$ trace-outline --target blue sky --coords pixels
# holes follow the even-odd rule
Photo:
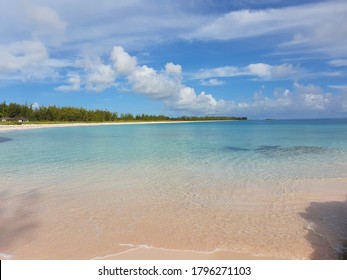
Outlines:
[[[296,118],[347,117],[347,2],[343,0],[326,1],[238,0],[233,1],[191,0],[128,0],[124,1],[88,0],[1,0],[0,5],[0,101],[105,109],[119,112],[176,115],[226,115],[247,116],[251,118]]]

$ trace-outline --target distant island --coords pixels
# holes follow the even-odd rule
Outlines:
[[[11,124],[15,123],[18,124],[26,122],[35,123],[54,123],[77,122],[113,122],[160,121],[206,121],[229,120],[247,120],[247,117],[221,116],[190,116],[170,117],[163,115],[154,115],[140,114],[134,115],[130,113],[123,113],[119,114],[116,112],[111,112],[107,110],[89,110],[84,108],[70,107],[46,106],[41,106],[35,109],[32,104],[26,104],[8,103],[4,102],[0,104],[0,120],[2,124]]]

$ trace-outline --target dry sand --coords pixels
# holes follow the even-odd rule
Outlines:
[[[66,127],[87,126],[99,126],[120,125],[126,125],[147,124],[158,124],[177,123],[181,123],[202,122],[209,122],[207,121],[151,121],[149,122],[117,122],[111,123],[113,122],[105,123],[72,123],[50,124],[29,124],[9,125],[5,125],[0,123],[0,133],[3,132],[22,130],[35,129],[47,128],[62,127]],[[226,120],[229,121],[233,121],[231,120]],[[219,121],[223,121],[225,120],[221,120]]]
[[[81,126],[88,126],[107,125],[113,125],[113,124],[105,123],[68,123],[64,124],[30,124],[10,125],[4,125],[0,124],[0,132],[11,131],[23,130],[34,129],[46,128],[57,127],[62,127]],[[119,124],[117,123],[113,123],[115,124]]]

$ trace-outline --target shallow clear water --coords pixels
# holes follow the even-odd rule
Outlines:
[[[11,241],[11,246],[4,245],[4,240],[10,241],[11,230],[0,236],[1,252],[20,257],[26,257],[24,248],[43,245],[46,249],[44,254],[38,253],[37,257],[50,258],[72,258],[93,257],[92,251],[101,255],[121,250],[119,244],[149,245],[155,247],[203,251],[224,250],[282,258],[334,258],[346,235],[346,207],[344,201],[347,191],[347,120],[290,120],[286,121],[250,121],[104,126],[52,128],[0,133],[0,192],[2,196],[2,224],[17,220],[16,211],[30,212],[31,218],[40,217],[30,232],[30,243],[25,233]],[[83,239],[74,250],[65,249],[57,254],[53,239],[64,243],[78,228],[91,234],[84,242],[95,243],[95,248],[86,251],[84,256],[78,246],[83,246]],[[317,219],[316,212],[328,202],[339,203],[335,212],[329,210],[327,222]],[[100,235],[107,244],[97,253]],[[33,192],[39,198],[34,202],[22,203],[31,199]],[[40,239],[40,231],[47,233],[44,241]],[[58,220],[65,225],[60,228],[55,225]],[[49,214],[51,224],[46,221]],[[15,226],[13,232],[19,231]]]

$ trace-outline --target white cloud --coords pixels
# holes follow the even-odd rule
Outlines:
[[[56,11],[49,7],[43,6],[33,6],[28,9],[28,14],[30,21],[34,24],[32,35],[35,38],[43,40],[47,43],[54,45],[58,45],[64,40],[65,36],[65,31],[67,23],[61,19]]]
[[[87,90],[90,90],[99,92],[104,90],[105,89],[115,85],[114,80],[115,82],[115,73],[111,67],[112,66],[100,64],[94,67],[87,77],[87,87],[86,85]]]
[[[189,111],[211,113],[216,111],[223,101],[221,100],[217,101],[211,94],[207,94],[203,92],[197,94],[193,88],[185,86],[182,82],[182,66],[171,63],[167,63],[165,66],[165,71],[159,72],[152,68],[145,65],[132,64],[131,71],[122,71],[123,67],[119,68],[119,61],[122,61],[122,58],[126,57],[128,61],[136,62],[136,58],[132,57],[128,54],[120,47],[117,47],[117,54],[113,53],[112,59],[116,70],[121,69],[120,74],[125,74],[125,78],[127,79],[132,91],[141,94],[143,94],[153,99],[158,99],[163,101],[169,108]]]
[[[314,3],[270,9],[246,10],[233,10],[240,5],[223,4],[225,13],[221,13],[222,9],[208,13],[209,6],[217,6],[213,1],[198,2],[186,1],[166,1],[148,0],[110,1],[77,0],[73,1],[63,0],[32,0],[28,1],[14,0],[2,0],[0,4],[0,31],[0,42],[10,42],[35,39],[42,41],[45,45],[58,44],[65,40],[62,47],[77,54],[92,48],[97,54],[105,54],[110,45],[119,44],[131,49],[141,49],[145,46],[169,41],[186,40],[231,40],[243,38],[258,37],[264,35],[274,35],[272,43],[277,46],[286,37],[283,47],[300,47],[300,51],[313,49],[336,54],[346,53],[347,27],[345,23],[345,15],[347,11],[347,1],[325,1]]]
[[[211,79],[205,80],[201,80],[200,83],[201,85],[206,86],[216,86],[225,84],[225,82],[224,81],[213,78]]]
[[[340,67],[347,66],[347,59],[337,59],[329,61],[329,63],[331,66]]]
[[[34,110],[38,110],[40,107],[39,103],[38,102],[34,102],[32,105],[32,107]]]
[[[237,67],[233,66],[223,66],[225,67],[220,67],[209,69],[202,69],[197,73],[193,75],[193,78],[198,79],[204,79],[212,77],[232,77],[245,75],[245,74],[242,70]]]
[[[84,79],[85,89],[88,91],[93,91],[100,92],[108,88],[115,86],[116,72],[111,65],[104,64],[99,57],[92,59],[87,59],[78,61],[77,64],[78,66],[83,67],[84,75]]]
[[[169,74],[177,75],[178,75],[178,76],[182,74],[182,69],[181,65],[177,65],[173,63],[170,62],[165,65],[165,70],[166,74],[171,75]]]
[[[248,75],[247,74],[256,76],[260,78],[267,78],[271,77],[271,70],[272,66],[262,63],[259,63],[255,64],[251,64],[246,67],[247,72],[244,74]]]
[[[22,1],[12,0],[3,0],[0,6],[0,41],[5,45],[11,45],[7,42],[18,43],[28,41],[40,42],[53,57],[56,51],[68,52],[70,57],[77,57],[87,53],[97,56],[104,55],[111,45],[118,44],[129,46],[133,49],[142,49],[145,45],[173,40],[230,40],[271,34],[275,35],[280,34],[282,38],[293,38],[282,46],[287,47],[299,47],[300,51],[309,48],[325,52],[335,53],[346,53],[347,37],[347,28],[344,20],[347,9],[347,3],[343,1],[332,1],[271,9],[230,11],[224,14],[203,14],[200,9],[202,5],[187,3],[178,3],[167,1],[160,5],[155,1],[150,0],[112,1],[101,1],[101,3],[89,0],[84,1],[50,0]],[[207,79],[216,77],[253,76],[259,79],[295,79],[299,68],[290,64],[271,65],[263,63],[257,63],[240,68],[231,66],[211,69],[212,73],[204,76],[202,72],[197,79]],[[132,71],[137,62],[135,58],[129,56],[125,53],[117,55],[121,50],[116,48],[112,50],[111,56],[116,56],[120,60],[114,62],[117,66],[115,71],[123,75]],[[49,57],[44,64],[50,72],[46,76],[53,76],[52,68],[58,68],[59,60]],[[172,65],[168,64],[166,70],[179,76],[182,69],[172,69]],[[330,64],[334,66],[347,64],[344,59],[339,60],[332,60]],[[274,36],[274,45],[278,44],[280,39]]]
[[[35,6],[30,8],[28,12],[30,17],[38,24],[38,29],[42,29],[46,31],[47,31],[48,28],[50,31],[55,30],[59,33],[65,33],[66,23],[61,19],[56,11],[49,7],[39,6]]]
[[[55,68],[56,61],[49,59],[49,55],[46,46],[42,42],[36,41],[22,41],[0,46],[0,74],[2,74],[2,79],[19,79],[23,80],[32,79],[36,79],[55,78],[59,75],[56,71],[56,66]]]
[[[82,89],[89,91],[101,92],[108,88],[116,86],[116,72],[112,65],[108,65],[103,63],[100,58],[86,58],[84,59],[80,59],[75,62],[74,67],[76,68],[76,72],[72,73],[70,72],[67,76],[67,85],[58,86],[54,89],[64,91],[78,91]]]
[[[272,9],[254,10],[247,10],[233,11],[209,20],[194,31],[186,34],[186,39],[213,40],[231,40],[266,35],[272,35],[279,34],[283,36],[292,36],[291,42],[282,43],[282,47],[300,47],[301,51],[313,49],[330,54],[336,55],[347,54],[346,46],[347,44],[347,26],[345,23],[345,19],[347,11],[347,1],[326,1],[324,2]]]
[[[176,110],[182,110],[202,114],[200,113],[211,114],[226,113],[227,111],[226,103],[223,99],[217,100],[211,94],[207,94],[204,92],[197,94],[193,88],[189,87],[182,87],[179,92],[174,101],[174,103],[168,103],[169,106]]]
[[[112,1],[74,0],[75,1],[59,0],[61,1],[53,0],[38,0],[40,4],[52,7],[69,23],[67,35],[69,43],[66,47],[76,53],[89,49],[91,44],[96,54],[105,54],[110,46],[118,44],[132,50],[140,50],[147,46],[172,40],[182,39],[180,34],[190,31],[195,28],[206,18],[195,10],[190,9],[191,4],[180,1],[170,1],[144,0]]]
[[[67,79],[68,85],[62,85],[55,88],[56,90],[63,91],[77,91],[81,90],[81,79],[79,75],[77,74],[69,74],[69,78]]]
[[[278,10],[261,10],[257,11],[247,10],[242,10],[240,11],[233,11],[223,15],[204,24],[191,35],[191,38],[206,40],[216,39],[219,40],[229,40],[248,37],[257,36],[273,32],[285,28],[281,23],[281,17],[277,16]],[[292,25],[297,23],[286,22],[287,24]]]
[[[277,65],[275,66],[271,66],[269,69],[270,73],[267,77],[266,75],[265,78],[272,79],[296,79],[299,75],[299,77],[305,72],[302,68],[295,66],[294,66],[291,64],[286,63],[284,64]]]
[[[343,90],[347,90],[347,85],[330,85],[327,87],[334,89]]]
[[[50,51],[52,47],[57,47],[64,41],[67,23],[63,21],[55,10],[45,5],[38,5],[34,3],[18,1],[14,0],[9,3],[1,2],[0,7],[0,36],[0,67],[1,79],[19,80],[36,79],[55,78],[59,77],[59,73],[56,69],[69,66],[70,62],[66,59],[57,59],[50,57]]]
[[[63,20],[58,12],[50,6],[49,1],[41,1],[43,3],[38,3],[39,1],[6,0],[5,0],[0,1],[0,43],[5,44],[24,41],[41,41],[45,46],[54,47],[61,46],[61,43],[65,41],[66,35],[67,22]]]
[[[111,54],[111,58],[113,62],[113,66],[114,66],[116,72],[122,75],[126,75],[134,71],[135,68],[137,64],[137,60],[135,57],[131,57],[128,53],[125,52],[123,48],[119,46],[115,46],[112,51]]]
[[[304,70],[300,68],[287,63],[278,65],[271,65],[263,63],[256,63],[254,64],[250,64],[244,67],[228,66],[221,67],[209,69],[202,69],[197,73],[193,75],[193,78],[198,79],[204,79],[214,77],[229,77],[248,76],[252,76],[257,78],[266,80],[287,79],[295,79],[304,73]]]
[[[169,97],[173,95],[179,89],[181,85],[176,79],[172,79],[168,76],[164,74],[159,73],[154,69],[144,65],[142,66],[137,66],[136,68],[127,78],[135,92],[144,94],[152,98],[156,99],[160,99]]]
[[[310,84],[306,86],[303,85],[298,83],[294,83],[294,88],[297,94],[299,102],[300,105],[309,110],[318,110],[318,111],[326,109],[329,105],[330,101],[331,103],[332,94],[330,93],[325,94],[322,88],[319,87],[312,84]]]
[[[258,77],[258,78],[271,80],[272,79],[292,79],[297,77],[298,75],[303,73],[303,69],[296,67],[291,64],[286,64],[288,63],[273,66],[268,64],[260,63],[256,63],[258,64],[251,64],[246,67],[248,76],[249,75],[253,75]]]
[[[325,92],[321,87],[312,84],[306,85],[294,82],[292,90],[288,89],[277,89],[269,96],[264,95],[262,91],[255,92],[253,96],[253,100],[249,102],[232,103],[232,108],[229,110],[235,114],[258,117],[275,117],[288,118],[311,117],[344,116],[347,112],[347,92],[342,92],[335,94],[329,92]]]
[[[18,42],[7,45],[0,45],[0,60],[1,62],[0,67],[0,71],[3,72],[22,71],[27,68],[35,65],[39,65],[43,63],[48,57],[48,53],[46,48],[41,42],[35,41],[21,41],[23,42]]]
[[[91,91],[101,91],[111,87],[117,87],[122,89],[126,83],[128,90],[138,94],[141,94],[155,100],[160,100],[169,108],[176,110],[204,113],[215,113],[223,111],[225,102],[224,100],[217,100],[210,94],[203,92],[197,94],[193,88],[185,86],[182,82],[182,66],[171,63],[167,63],[164,70],[159,71],[145,65],[138,65],[136,57],[130,56],[121,46],[115,46],[112,50],[110,57],[111,63],[107,64],[103,63],[100,58],[78,60],[74,66],[78,69],[80,73],[70,74],[67,80],[67,85],[63,85],[56,87],[57,90],[66,91],[73,91],[83,89]]]

